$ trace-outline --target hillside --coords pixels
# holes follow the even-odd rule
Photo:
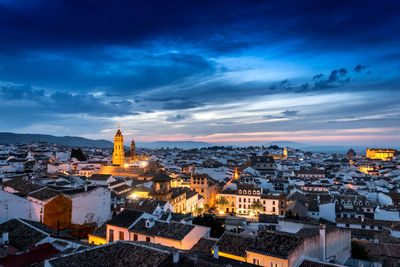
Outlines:
[[[113,143],[109,141],[105,140],[93,140],[85,138],[80,137],[64,136],[62,137],[49,135],[39,134],[20,134],[5,132],[0,132],[0,144],[27,144],[31,142],[45,142],[60,145],[74,147],[88,147],[109,148],[113,148]]]

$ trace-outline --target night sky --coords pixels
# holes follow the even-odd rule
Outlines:
[[[112,140],[119,122],[127,141],[133,137],[140,142],[160,140],[185,140],[240,144],[262,144],[270,141],[287,140],[313,144],[400,145],[400,1],[298,1],[128,1],[114,1],[0,0],[0,131],[51,134],[60,136],[69,135]]]

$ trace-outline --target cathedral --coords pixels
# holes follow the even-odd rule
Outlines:
[[[123,136],[120,130],[120,125],[118,125],[118,129],[116,134],[114,137],[114,147],[112,164],[116,166],[125,167],[125,163],[124,145]],[[136,151],[135,144],[134,140],[132,140],[131,145],[130,158],[129,163],[136,161]]]
[[[149,167],[148,165],[139,167],[137,161],[140,160],[146,160],[149,159],[145,156],[137,155],[136,152],[136,146],[134,140],[131,141],[130,149],[130,153],[125,157],[124,145],[124,141],[123,136],[120,129],[120,125],[118,125],[118,129],[114,137],[114,148],[113,152],[112,165],[102,166],[101,167],[97,174],[110,174],[114,176],[128,177],[132,177],[136,178],[144,173]],[[129,163],[136,163],[136,166],[132,166],[135,165]]]

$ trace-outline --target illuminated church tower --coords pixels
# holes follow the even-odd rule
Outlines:
[[[113,165],[118,165],[122,167],[123,167],[125,163],[124,154],[124,147],[123,136],[121,133],[120,129],[120,125],[118,125],[118,130],[114,138],[114,144],[113,161]]]
[[[131,163],[135,161],[136,161],[136,154],[135,143],[133,139],[132,138],[131,147],[130,162]]]

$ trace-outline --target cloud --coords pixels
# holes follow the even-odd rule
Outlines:
[[[283,111],[282,114],[288,117],[294,116],[298,114],[299,111],[293,110],[285,110],[287,111]]]
[[[318,75],[314,75],[312,78],[313,80],[317,80],[321,79],[324,75],[325,74],[316,74]]]
[[[264,119],[286,119],[294,117],[300,112],[296,110],[286,110],[284,111],[283,111],[277,115],[271,115],[263,116]]]
[[[357,65],[354,69],[354,71],[359,73],[360,72],[364,70],[369,66],[365,65],[362,65],[361,64]]]
[[[189,115],[185,114],[176,114],[178,115],[168,117],[166,120],[167,121],[171,122],[175,122],[183,120],[189,118]]]
[[[313,89],[320,90],[322,89],[333,88],[341,86],[349,82],[351,78],[347,76],[347,69],[343,68],[332,70],[328,78],[324,79],[320,78],[313,79],[317,81],[315,81]]]
[[[156,53],[134,50],[127,47],[99,49],[93,49],[98,58],[94,59],[77,52],[72,56],[65,52],[54,53],[42,52],[34,55],[28,52],[20,57],[0,55],[0,75],[3,80],[21,84],[31,84],[39,87],[54,88],[84,92],[100,90],[113,94],[136,94],[146,90],[177,83],[188,78],[211,76],[216,72],[214,61],[203,56],[187,53],[172,52],[162,49]]]
[[[139,115],[140,113],[131,111],[133,110],[133,104],[128,100],[110,101],[97,97],[89,93],[79,93],[59,92],[49,93],[42,89],[36,89],[26,85],[5,84],[5,85],[0,86],[0,102],[5,101],[3,105],[14,105],[18,106],[25,105],[25,112],[49,113],[56,114],[88,114],[94,116],[110,116],[133,115]]]
[[[190,109],[195,108],[203,106],[203,104],[198,102],[187,100],[179,100],[177,101],[167,101],[167,102],[163,104],[162,109],[165,110],[173,110]]]

